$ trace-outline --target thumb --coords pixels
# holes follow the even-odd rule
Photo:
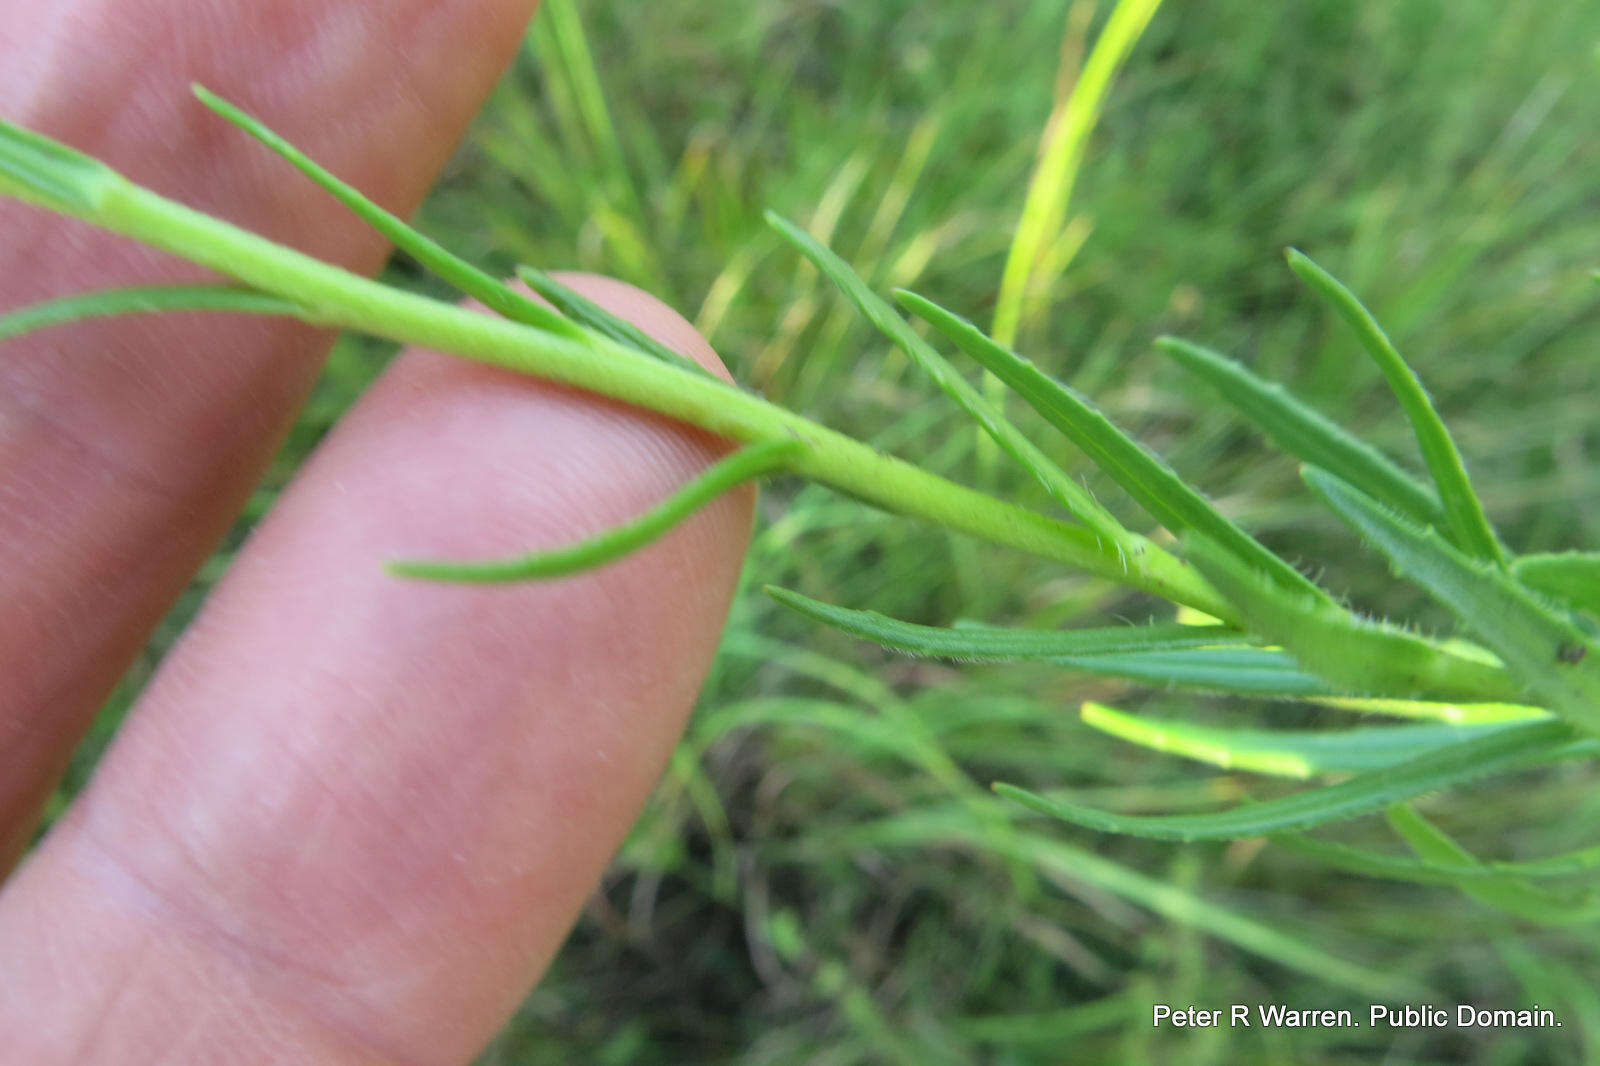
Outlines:
[[[600,570],[562,580],[491,588],[436,585],[388,577],[380,564],[395,557],[481,558],[556,546],[637,514],[720,455],[721,441],[625,406],[425,352],[405,353],[326,441],[246,547],[128,721],[88,790],[0,896],[0,1030],[19,1038],[18,1062],[155,1061],[181,1043],[186,1061],[466,1062],[503,1022],[550,958],[656,780],[703,680],[734,587],[752,510],[749,491],[723,498],[650,547]],[[685,323],[643,294],[602,279],[569,279],[591,297],[706,363],[717,359]]]

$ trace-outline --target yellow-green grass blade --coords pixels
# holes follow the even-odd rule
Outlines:
[[[1281,558],[1274,555],[1224,516],[1174,472],[1073,391],[1042,372],[1035,365],[987,337],[975,324],[914,293],[897,289],[895,296],[913,313],[921,317],[1008,386],[1122,486],[1154,518],[1176,534],[1193,530],[1212,538],[1284,586],[1306,596],[1326,600],[1326,594]]]
[[[387,570],[398,576],[459,583],[499,583],[529,579],[559,577],[601,566],[651,543],[723,493],[743,483],[781,469],[803,449],[797,440],[779,440],[749,445],[720,460],[641,516],[590,538],[562,548],[506,559],[481,562],[399,561],[388,563]]]
[[[1335,772],[1358,772],[1391,766],[1440,747],[1485,734],[1504,725],[1465,727],[1444,725],[1383,726],[1334,731],[1298,731],[1210,727],[1189,722],[1136,715],[1095,702],[1085,702],[1079,713],[1088,726],[1138,746],[1228,769],[1299,779]]]
[[[1288,265],[1347,322],[1381,370],[1412,425],[1421,452],[1437,489],[1445,520],[1444,530],[1453,544],[1472,556],[1504,564],[1506,555],[1469,480],[1460,452],[1414,371],[1406,363],[1375,318],[1346,286],[1307,256],[1294,249],[1287,250]]]
[[[36,330],[92,318],[136,314],[193,311],[303,317],[308,313],[292,301],[234,286],[200,285],[160,285],[108,289],[37,303],[0,316],[0,341],[12,339]]]
[[[1592,733],[1600,733],[1600,642],[1498,567],[1467,555],[1431,530],[1413,525],[1327,472],[1306,467],[1304,479],[1334,512],[1388,560],[1395,572],[1417,584],[1452,611],[1465,628],[1475,633],[1539,702],[1558,715]]]
[[[1192,374],[1209,385],[1227,402],[1258,427],[1283,450],[1305,462],[1327,469],[1383,502],[1425,524],[1443,527],[1445,518],[1436,494],[1378,450],[1295,398],[1280,385],[1263,380],[1240,363],[1213,350],[1176,337],[1160,337],[1155,346]]]
[[[1061,235],[1088,140],[1098,120],[1114,79],[1158,8],[1161,0],[1119,0],[1069,92],[1060,98],[1050,116],[1002,274],[993,324],[993,335],[1008,347],[1015,342],[1028,297],[1034,288],[1034,274]]]
[[[994,790],[1039,812],[1093,830],[1157,839],[1188,841],[1250,837],[1306,828],[1367,815],[1421,794],[1553,762],[1600,754],[1600,740],[1577,739],[1571,727],[1561,722],[1537,722],[1506,727],[1476,738],[1438,748],[1394,766],[1364,773],[1339,783],[1214,813],[1173,815],[1126,815],[1040,796],[1008,784],[995,784]]]
[[[1289,592],[1207,539],[1191,536],[1184,539],[1185,553],[1240,611],[1252,633],[1286,649],[1304,669],[1324,679],[1340,695],[1474,702],[1519,702],[1526,686],[1489,657],[1477,657],[1405,630],[1356,615],[1339,606]]]
[[[1571,607],[1600,615],[1600,553],[1569,552],[1518,556],[1512,563],[1512,574],[1525,585]]]
[[[191,89],[203,105],[265,145],[341,202],[356,215],[431,272],[503,316],[522,323],[569,336],[581,335],[571,322],[455,255],[326,170],[253,116],[197,83]]]

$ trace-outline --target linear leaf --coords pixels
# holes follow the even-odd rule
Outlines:
[[[1455,702],[1384,698],[1331,696],[1316,699],[1317,703],[1324,706],[1360,713],[1439,722],[1454,725],[1483,725],[1550,718],[1550,713],[1542,708],[1525,704],[1486,702]]]
[[[984,626],[938,627],[905,622],[870,611],[855,610],[828,604],[780,587],[767,586],[765,591],[779,603],[814,620],[904,654],[964,661],[1050,661],[1063,657],[1139,651],[1165,651],[1239,642],[1244,639],[1238,631],[1224,626],[1193,626],[1166,624],[1063,630],[1034,630]]]
[[[1514,559],[1511,572],[1527,586],[1578,609],[1600,615],[1600,553],[1574,553],[1527,554]]]
[[[1043,661],[1075,671],[1164,687],[1255,696],[1302,697],[1329,695],[1330,690],[1322,680],[1304,672],[1287,654],[1271,649],[1237,645],[1239,634],[1230,628],[1171,625],[1052,631],[1011,630],[995,627],[937,628],[902,622],[871,612],[855,611],[811,600],[791,591],[769,587],[767,591],[782,603],[814,619],[904,654],[970,661]]]
[[[1550,924],[1591,921],[1600,916],[1593,893],[1585,893],[1579,896],[1561,895],[1517,879],[1501,875],[1460,883],[1459,889],[1473,899],[1521,918]],[[1433,863],[1479,867],[1477,859],[1441,830],[1408,805],[1398,803],[1387,812],[1390,824],[1421,859]]]
[[[636,519],[569,546],[507,559],[481,562],[395,561],[387,564],[387,571],[398,576],[450,582],[493,583],[562,576],[604,565],[653,541],[721,494],[742,483],[783,468],[805,447],[797,440],[777,440],[751,444],[718,461],[681,488]]]
[[[1238,362],[1212,350],[1176,337],[1159,337],[1155,345],[1185,369],[1214,388],[1220,396],[1247,417],[1284,451],[1306,462],[1327,469],[1423,524],[1441,526],[1445,518],[1436,494],[1378,450],[1295,398],[1279,384],[1267,382]]]
[[[1266,576],[1243,565],[1235,557],[1205,539],[1185,537],[1185,555],[1239,608],[1253,633],[1283,647],[1307,670],[1325,679],[1344,694],[1438,700],[1517,701],[1523,686],[1496,663],[1471,657],[1407,631],[1358,616],[1338,606],[1296,595],[1273,584]]]
[[[1225,517],[1161,461],[1153,456],[1072,390],[1043,373],[1034,364],[992,341],[973,323],[914,293],[897,289],[896,296],[904,306],[933,326],[1017,393],[1123,487],[1150,514],[1174,533],[1194,530],[1206,534],[1284,586],[1323,600],[1327,595],[1286,562],[1265,548]]]
[[[51,209],[79,216],[93,210],[106,184],[122,180],[116,172],[98,160],[35,132],[0,119],[0,195],[12,196]]]
[[[652,355],[668,363],[704,376],[711,376],[709,371],[688,357],[657,340],[627,320],[613,314],[535,267],[520,264],[515,271],[521,279],[565,316],[621,343]]]
[[[1417,528],[1327,472],[1306,467],[1303,477],[1336,513],[1388,559],[1395,572],[1419,585],[1452,610],[1463,625],[1476,633],[1543,705],[1590,732],[1600,732],[1600,643],[1501,570],[1467,556],[1430,529]]]
[[[227,312],[248,314],[301,316],[307,313],[292,301],[234,286],[198,285],[160,285],[106,289],[33,304],[0,317],[0,341],[11,339],[36,330],[91,318],[129,314],[186,311]]]
[[[196,83],[191,86],[194,95],[208,108],[256,139],[306,175],[424,267],[506,318],[553,332],[574,337],[582,335],[558,313],[525,296],[452,253],[317,164],[289,142],[242,109]]]
[[[1505,726],[1462,727],[1442,725],[1371,727],[1337,731],[1291,731],[1208,727],[1180,720],[1160,719],[1127,713],[1098,703],[1085,702],[1079,712],[1083,721],[1092,727],[1139,746],[1225,768],[1302,779],[1321,773],[1363,771],[1395,765],[1435,748],[1468,739]]]
[[[944,392],[967,412],[1004,451],[1034,476],[1057,503],[1112,545],[1142,544],[1084,489],[1046,456],[954,370],[946,360],[912,330],[908,322],[879,296],[837,255],[794,224],[769,210],[765,217],[769,224],[838,287],[874,326],[907,354]]]
[[[1438,749],[1393,766],[1367,772],[1340,783],[1215,813],[1149,816],[1124,815],[1040,796],[1007,784],[995,784],[994,790],[1039,812],[1095,830],[1150,838],[1186,841],[1258,836],[1362,816],[1430,791],[1569,758],[1600,755],[1600,744],[1592,739],[1576,741],[1571,727],[1562,722],[1538,722],[1513,726]]]
[[[1437,489],[1447,523],[1442,527],[1456,546],[1476,557],[1504,564],[1505,554],[1472,487],[1458,449],[1419,380],[1374,317],[1348,288],[1308,257],[1293,248],[1286,252],[1290,267],[1348,323],[1384,375],[1410,421],[1423,456]]]

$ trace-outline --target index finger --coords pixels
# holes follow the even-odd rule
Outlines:
[[[297,324],[178,316],[80,324],[6,345],[0,355],[0,675],[0,869],[9,866],[78,737],[154,624],[219,539],[265,465],[316,373],[330,337]],[[136,181],[341,265],[372,272],[387,248],[337,203],[191,100],[186,86],[198,80],[239,101],[389,208],[403,215],[412,212],[519,41],[536,0],[401,0],[377,5],[284,0],[245,4],[166,0],[66,0],[48,5],[0,4],[0,114],[104,159]],[[192,279],[196,268],[27,207],[0,204],[0,307],[109,285]]]

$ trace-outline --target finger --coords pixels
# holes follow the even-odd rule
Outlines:
[[[494,1033],[550,956],[645,798],[680,730],[715,646],[748,531],[751,493],[727,495],[642,552],[577,578],[496,588],[442,586],[387,577],[378,564],[388,557],[491,557],[566,542],[638,513],[724,452],[719,442],[681,425],[588,396],[426,353],[404,356],[334,432],[242,553],[115,742],[90,788],[0,895],[0,1032],[22,1034],[18,1060],[36,1064],[147,1061],[176,1043],[190,1062],[463,1063]],[[584,291],[679,346],[693,331],[646,298],[594,281]],[[698,337],[689,354],[715,362]]]
[[[220,537],[258,476],[314,375],[329,338],[296,324],[175,316],[89,324],[50,331],[0,349],[0,678],[0,873],[6,869],[82,729],[182,585]],[[333,200],[193,101],[186,87],[194,79],[240,101],[393,210],[412,211],[515,46],[535,0],[401,0],[373,5],[299,0],[244,3],[187,0],[63,0],[46,4],[0,4],[0,113],[105,159],[138,181],[356,270],[377,268],[385,247]],[[194,277],[198,272],[146,250],[13,203],[0,201],[0,307],[107,285]]]

